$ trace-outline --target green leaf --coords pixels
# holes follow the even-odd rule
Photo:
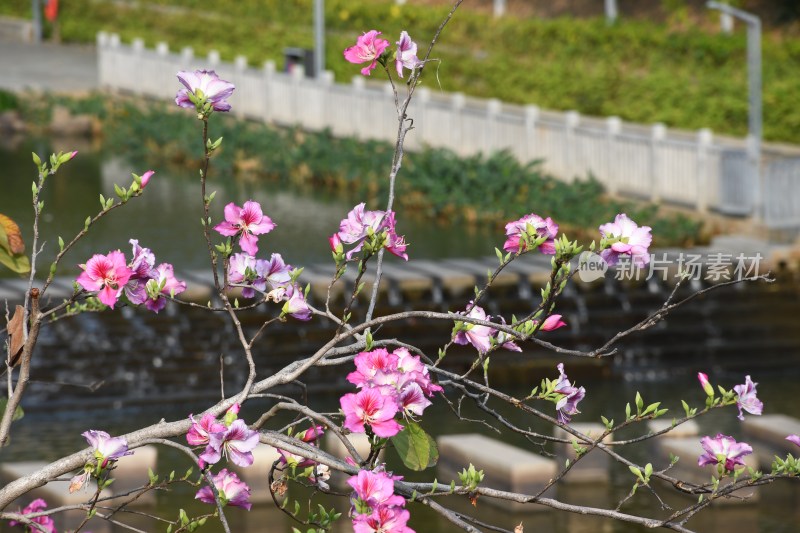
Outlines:
[[[20,254],[11,255],[9,251],[2,247],[0,247],[0,264],[4,265],[11,270],[19,274],[24,274],[30,272],[30,262],[27,256]]]
[[[22,408],[18,405],[12,417],[12,421],[20,420],[24,416],[24,412]],[[4,413],[8,402],[8,398],[0,398],[0,413]]]
[[[391,438],[397,452],[406,467],[416,471],[421,471],[430,466],[434,466],[438,462],[439,454],[434,439],[429,435],[416,423],[412,421],[408,421],[404,429],[399,433]]]

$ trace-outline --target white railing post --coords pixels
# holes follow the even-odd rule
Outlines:
[[[130,69],[129,74],[132,78],[127,84],[129,88],[131,88],[135,94],[139,95],[144,94],[144,84],[141,82],[146,79],[146,74],[142,69],[143,64],[144,40],[140,38],[135,38],[132,42],[132,50],[134,58],[134,65],[132,69]]]
[[[565,122],[566,144],[564,152],[564,172],[568,175],[564,178],[569,182],[574,181],[577,173],[577,152],[576,129],[579,125],[580,121],[580,113],[574,110],[565,112]]]
[[[181,60],[181,68],[186,69],[190,69],[194,60],[194,51],[192,47],[187,46],[187,47],[182,48],[181,53],[180,62]]]
[[[666,126],[662,123],[657,123],[652,126],[651,132],[649,162],[651,185],[651,201],[655,203],[660,201],[663,193],[664,183],[663,175],[664,173],[664,167],[660,151],[661,145],[666,137]]]
[[[169,48],[168,43],[164,42],[158,42],[156,46],[156,53],[159,57],[163,58],[169,55]]]
[[[263,65],[263,90],[261,95],[262,101],[262,119],[266,122],[271,122],[275,120],[272,108],[270,106],[272,95],[275,91],[275,82],[274,78],[276,70],[276,63],[272,60],[266,60]]]
[[[417,130],[417,136],[412,136],[419,147],[431,142],[429,133],[431,128],[428,125],[428,105],[431,100],[431,89],[427,87],[421,87],[416,91],[417,95],[414,112],[415,116],[414,125]]]
[[[370,126],[365,119],[365,107],[362,101],[362,105],[358,105],[353,114],[354,119],[350,125],[350,133],[357,138],[360,139],[364,138],[363,132],[367,132],[370,131]],[[360,101],[364,99],[365,86],[365,80],[363,76],[357,75],[352,77],[351,84],[356,97],[356,101]]]
[[[496,99],[491,99],[487,101],[487,127],[485,128],[484,151],[487,155],[494,151],[499,149],[499,125],[498,123],[500,114],[502,110],[502,104],[500,100]]]
[[[455,152],[462,155],[471,152],[465,148],[464,143],[465,133],[463,123],[463,111],[466,105],[466,99],[463,93],[458,92],[451,95],[451,103],[453,119],[451,123],[453,127],[443,128],[444,124],[437,124],[437,128],[439,140],[437,145],[446,147],[451,149]],[[470,132],[473,134],[467,136],[474,138],[475,132]],[[448,135],[442,135],[443,131],[447,131]]]
[[[218,51],[213,49],[208,52],[207,60],[210,67],[215,68],[219,66],[220,62],[220,55]]]
[[[617,154],[619,152],[618,137],[622,130],[622,120],[616,116],[606,117],[606,174],[604,181],[608,194],[613,195],[618,194],[619,190],[620,173]]]
[[[333,71],[329,70],[325,70],[318,79],[318,85],[322,100],[321,113],[320,119],[321,129],[329,128],[333,129],[333,116],[330,110],[333,108],[332,103],[332,92],[331,90],[335,81],[335,76]]]
[[[494,0],[493,5],[493,13],[494,17],[501,17],[505,15],[506,9],[506,0]]]
[[[707,128],[703,128],[698,131],[697,136],[697,151],[696,190],[697,202],[696,207],[701,213],[705,213],[708,209],[709,179],[710,170],[709,165],[709,152],[713,142],[713,134],[711,130]]]
[[[525,152],[526,162],[532,161],[538,157],[539,151],[539,147],[537,143],[537,131],[536,133],[537,124],[540,114],[540,110],[538,106],[532,105],[528,105],[524,107],[525,119]]]

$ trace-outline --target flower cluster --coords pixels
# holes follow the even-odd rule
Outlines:
[[[523,351],[509,335],[489,326],[462,322],[456,322],[453,341],[461,345],[472,344],[481,354],[485,354],[494,346],[499,346],[505,349],[519,352]],[[567,325],[562,319],[562,315],[554,314],[547,317],[538,328],[542,331],[551,331]],[[492,317],[486,314],[483,308],[471,302],[468,307],[469,311],[461,314],[464,316],[480,320],[490,321]],[[531,326],[538,326],[538,320],[531,320]],[[500,316],[501,321],[504,325],[506,321]]]
[[[348,484],[355,490],[351,500],[352,507],[350,513],[355,533],[415,533],[406,525],[411,515],[405,508],[405,499],[398,495],[394,494],[394,481],[403,478],[386,473],[381,466],[373,470],[360,470],[357,475],[348,479]]]
[[[761,415],[763,411],[763,403],[757,396],[756,383],[753,382],[750,375],[745,376],[745,383],[733,387],[733,392],[722,390],[724,402],[731,401],[734,394],[737,407],[739,412],[737,417],[743,421],[744,417],[743,410],[754,415]],[[712,405],[714,401],[715,391],[706,374],[698,371],[698,379],[704,391],[708,397],[708,405]]]
[[[342,245],[355,246],[345,253],[346,260],[350,260],[365,247],[369,253],[374,253],[383,247],[393,254],[408,261],[408,257],[405,252],[407,246],[403,236],[398,236],[395,227],[395,213],[391,211],[386,212],[378,210],[372,211],[365,209],[365,203],[360,203],[353,208],[341,222],[339,232],[329,238],[331,248],[335,255],[340,256],[344,253]]]
[[[648,225],[640,227],[625,214],[618,214],[613,222],[604,224],[599,227],[600,232],[604,240],[609,240],[610,247],[602,249],[600,256],[611,266],[616,265],[621,255],[630,256],[632,263],[641,268],[648,264],[650,260],[648,249],[652,241],[651,229]]]
[[[155,267],[155,255],[147,248],[141,247],[136,239],[131,239],[133,257],[130,263],[126,263],[125,255],[119,250],[110,252],[106,255],[96,254],[85,264],[79,265],[83,270],[76,282],[87,291],[97,292],[98,300],[113,309],[123,292],[132,305],[144,305],[148,309],[157,313],[166,306],[166,296],[173,297],[186,289],[186,283],[175,278],[172,264],[162,263]]]
[[[214,227],[217,232],[227,237],[239,237],[239,244],[243,251],[232,255],[228,262],[227,274],[229,283],[243,287],[241,296],[248,298],[254,297],[257,291],[265,292],[269,286],[267,298],[276,302],[285,301],[282,312],[300,320],[310,320],[311,310],[306,301],[305,293],[292,279],[292,266],[285,263],[281,255],[276,253],[272,254],[270,260],[256,258],[258,235],[269,233],[277,226],[268,216],[264,215],[260,203],[250,200],[240,207],[231,202],[224,208],[225,220]]]
[[[431,404],[430,397],[444,389],[431,381],[427,367],[422,363],[419,356],[412,356],[406,348],[399,348],[392,352],[379,348],[371,351],[359,353],[354,360],[357,370],[347,375],[347,380],[361,389],[358,393],[349,393],[340,398],[340,404],[345,416],[344,427],[355,433],[362,433],[366,431],[365,425],[369,425],[373,433],[379,437],[387,438],[395,435],[404,428],[393,418],[400,412],[406,417],[421,416],[425,408]]]
[[[505,227],[507,238],[503,247],[506,252],[525,252],[537,242],[536,246],[542,253],[550,255],[555,254],[555,240],[559,227],[551,218],[544,218],[532,213],[514,221],[507,223]]]
[[[726,471],[731,472],[738,466],[745,466],[743,457],[752,453],[753,451],[752,447],[746,443],[739,443],[732,437],[721,434],[717,434],[716,438],[706,437],[701,438],[701,444],[705,453],[700,456],[698,460],[698,465],[703,466],[711,464],[723,467]]]
[[[564,366],[562,362],[557,365],[560,375],[554,388],[554,392],[563,396],[557,400],[556,407],[558,414],[558,420],[563,424],[568,424],[571,420],[571,416],[581,412],[577,409],[577,405],[585,396],[585,391],[584,387],[575,387],[574,383],[570,383],[568,377],[564,371]]]
[[[130,239],[130,243],[133,248],[133,257],[131,262],[128,266],[132,273],[125,287],[125,295],[132,304],[137,305],[144,304],[147,309],[157,313],[166,306],[165,294],[173,297],[186,289],[186,283],[178,280],[174,277],[173,265],[166,263],[162,263],[155,267],[155,257],[150,249],[141,247],[136,239]]]
[[[215,417],[209,413],[205,414],[198,423],[191,414],[192,425],[186,435],[187,441],[191,446],[206,446],[200,457],[200,465],[203,469],[208,465],[218,463],[223,455],[236,465],[246,467],[252,465],[254,459],[252,452],[259,442],[258,432],[249,429],[242,419],[238,419],[237,415],[239,408],[238,404],[230,408],[222,421],[217,421]]]
[[[235,88],[234,84],[221,79],[213,70],[195,70],[194,72],[182,71],[178,72],[177,78],[185,86],[177,92],[175,101],[178,106],[185,108],[194,109],[200,114],[206,116],[213,111],[228,112],[232,106],[226,101],[232,94]]]
[[[258,432],[248,428],[244,421],[238,418],[239,404],[234,404],[226,413],[220,422],[210,413],[205,414],[198,423],[191,414],[189,417],[192,424],[186,436],[187,442],[192,446],[206,446],[199,458],[199,465],[202,470],[220,461],[223,456],[236,465],[242,467],[249,467],[254,463],[253,450],[259,443]],[[219,495],[222,505],[231,505],[250,509],[250,488],[234,473],[223,469],[213,477],[213,483]],[[209,485],[198,490],[195,498],[210,504],[215,504],[214,493]]]
[[[367,67],[361,68],[361,74],[369,77],[379,61],[384,66],[389,56],[387,50],[390,45],[389,41],[378,37],[382,33],[376,30],[371,30],[358,37],[355,45],[344,49],[344,57],[348,62],[356,64],[368,63]],[[417,44],[410,37],[406,31],[402,31],[399,39],[396,44],[397,48],[394,55],[395,68],[399,77],[403,79],[403,69],[413,70],[423,65],[422,61],[417,58]]]
[[[50,516],[40,516],[28,519],[32,522],[39,525],[38,529],[34,527],[29,529],[24,523],[12,520],[8,523],[12,527],[19,525],[27,528],[26,531],[39,531],[43,530],[49,533],[57,533],[54,521]],[[40,498],[36,498],[19,513],[26,516],[28,515],[41,512],[46,509],[47,505],[46,501]]]

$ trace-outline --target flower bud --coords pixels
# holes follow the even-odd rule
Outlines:
[[[700,382],[703,389],[709,397],[714,397],[714,391],[713,387],[710,383],[706,374],[698,371],[698,379]]]

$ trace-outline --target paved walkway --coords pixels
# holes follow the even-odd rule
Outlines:
[[[27,44],[15,42],[0,41],[0,88],[13,91],[29,89],[62,93],[84,92],[98,88],[98,78],[96,52],[94,47],[79,45]]]

